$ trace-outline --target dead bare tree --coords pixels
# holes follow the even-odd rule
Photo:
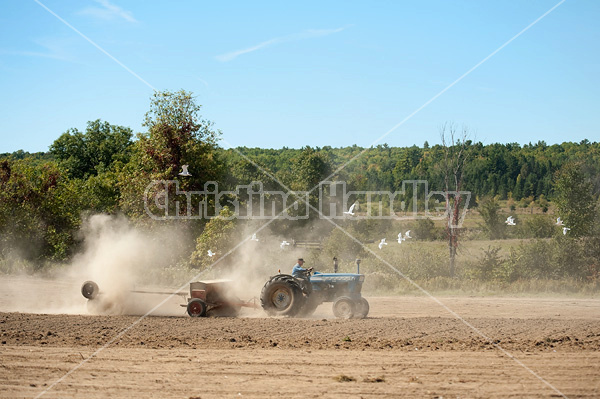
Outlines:
[[[459,231],[458,223],[460,218],[459,214],[462,199],[460,194],[464,173],[464,166],[468,158],[468,153],[467,148],[470,142],[468,141],[469,133],[468,128],[463,126],[459,132],[455,124],[451,123],[445,123],[440,129],[440,134],[444,152],[443,165],[443,171],[444,177],[447,224],[446,229],[448,238],[449,258],[449,273],[452,278],[455,274],[455,259],[458,247]]]

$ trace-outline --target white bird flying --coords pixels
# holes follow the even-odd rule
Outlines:
[[[569,230],[571,230],[571,229],[567,227],[563,227],[563,235],[566,235]]]
[[[188,166],[190,165],[182,165],[182,172],[179,173],[180,176],[189,177],[193,176],[188,172]]]
[[[412,237],[410,235],[411,230],[407,230],[409,231],[406,231],[405,236],[405,238],[411,239]]]
[[[207,252],[209,257],[212,257],[216,254],[214,253],[213,253],[209,248],[208,252]]]
[[[384,237],[378,245],[379,249],[381,250],[384,244],[385,245],[389,245],[386,243],[386,239]]]
[[[291,244],[285,240],[281,242],[280,247],[282,249],[286,248],[285,247],[285,246],[289,246]]]
[[[356,208],[357,202],[353,203],[347,212],[343,212],[344,215],[349,215],[353,216],[355,215],[354,210],[355,206]]]
[[[259,240],[256,235],[256,233],[253,233],[251,239],[252,241],[256,241],[258,242]]]
[[[406,237],[403,237],[402,232],[400,232],[397,237],[397,241],[400,245],[401,244],[403,240],[404,242],[406,239]]]
[[[561,217],[558,217],[556,220],[556,225],[561,226],[563,226],[564,225],[562,220]]]
[[[514,218],[511,216],[510,216],[506,219],[505,223],[510,226],[512,226],[516,225]]]

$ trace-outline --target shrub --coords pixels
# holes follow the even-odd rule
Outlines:
[[[477,264],[470,266],[467,271],[467,275],[472,278],[484,281],[496,280],[500,275],[500,268],[502,267],[503,261],[499,254],[501,248],[496,246],[497,247],[488,246],[487,250],[483,249],[484,253],[482,257],[478,260]]]
[[[554,225],[553,221],[548,216],[544,215],[535,215],[529,218],[528,218],[522,223],[518,225],[518,236],[525,238],[549,238],[556,234],[559,230]]]
[[[415,238],[421,240],[434,240],[438,235],[434,223],[431,219],[427,218],[428,219],[418,219],[416,224],[413,229]]]

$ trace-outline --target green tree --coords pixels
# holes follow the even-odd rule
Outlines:
[[[315,187],[325,178],[331,173],[331,165],[327,154],[318,151],[312,148],[307,146],[292,161],[292,166],[290,172],[283,180],[293,191],[309,191]],[[318,200],[319,190],[315,188],[309,195],[309,204],[318,209]],[[312,209],[305,209],[313,219],[319,215]],[[300,209],[308,208],[301,200],[299,204]],[[293,207],[288,212],[293,215],[294,211]],[[305,214],[303,210],[301,213]]]
[[[500,206],[496,197],[483,197],[479,204],[478,210],[483,219],[484,223],[483,226],[489,238],[493,240],[505,237],[504,236],[505,228],[500,212]]]
[[[571,229],[569,232],[570,236],[579,237],[590,235],[593,230],[597,204],[592,191],[593,187],[589,179],[584,176],[581,163],[568,163],[561,168],[557,173],[555,179],[555,200],[560,216],[564,221],[566,226]]]
[[[120,192],[118,184],[118,173],[111,171],[104,171],[95,176],[91,176],[83,182],[85,201],[84,201],[87,205],[87,209],[95,212],[113,214],[117,213],[119,209]]]
[[[0,163],[0,256],[5,256],[14,250],[21,258],[33,260],[48,259],[65,259],[71,252],[75,239],[76,232],[81,222],[81,213],[85,206],[85,194],[80,180],[69,180],[65,171],[54,162],[48,162],[38,165],[22,160],[11,162],[5,160]]]
[[[218,216],[210,220],[205,226],[203,231],[196,240],[196,246],[195,250],[192,254],[190,260],[191,266],[203,270],[209,268],[211,264],[227,253],[238,242],[234,237],[236,234],[235,227],[235,223],[231,218],[235,215],[228,207],[224,207]],[[216,255],[212,256],[207,255],[209,250]]]
[[[70,178],[85,178],[97,175],[99,170],[112,169],[114,165],[120,165],[129,162],[132,132],[130,128],[110,124],[99,119],[88,123],[84,134],[75,129],[70,129],[64,133],[50,145],[50,152],[68,171]]]
[[[326,154],[307,146],[292,160],[292,170],[289,176],[291,178],[290,187],[295,191],[307,191],[318,185],[322,179],[326,177],[331,171],[331,164]]]
[[[144,214],[144,193],[150,182],[158,180],[179,180],[179,190],[203,190],[205,182],[220,182],[224,174],[224,165],[219,157],[217,143],[220,132],[213,130],[213,123],[201,119],[199,113],[201,106],[196,104],[193,94],[182,90],[177,92],[155,92],[151,100],[150,108],[145,117],[144,126],[148,128],[148,132],[140,134],[134,147],[131,160],[119,176],[119,184],[122,194],[120,204],[121,208],[132,217],[141,218]],[[189,165],[188,170],[192,176],[184,178],[177,176],[183,165]],[[175,185],[170,185],[171,195],[175,195]],[[197,202],[191,206],[197,209]],[[188,211],[182,208],[182,212]]]
[[[177,92],[155,92],[151,100],[150,109],[146,114],[143,126],[148,127],[148,133],[139,135],[139,141],[143,156],[144,164],[148,170],[166,177],[176,177],[182,165],[187,164],[197,173],[217,177],[221,176],[214,168],[214,158],[217,140],[220,132],[212,130],[213,123],[199,118],[201,106],[196,103],[192,93],[181,90]]]

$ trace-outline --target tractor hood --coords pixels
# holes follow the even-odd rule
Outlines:
[[[356,280],[360,281],[364,281],[364,274],[344,273],[316,273],[310,277],[310,281],[313,282],[326,281],[330,282],[335,281],[352,281]]]

